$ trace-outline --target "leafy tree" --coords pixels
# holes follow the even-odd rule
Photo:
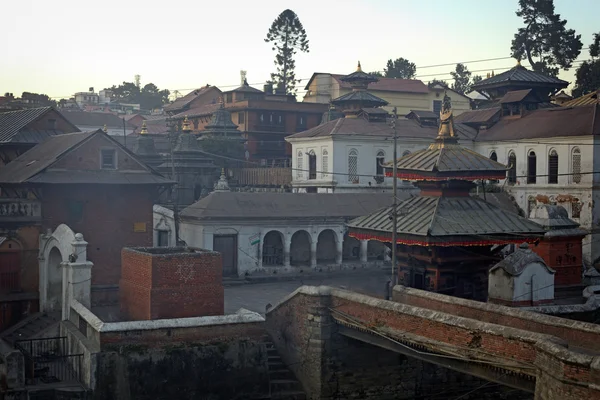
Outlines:
[[[438,84],[443,86],[444,87],[448,87],[448,85],[446,81],[445,80],[441,80],[434,78],[428,83],[428,87],[430,88]]]
[[[450,73],[454,81],[451,86],[452,90],[457,92],[463,94],[470,92],[471,82],[471,73],[464,64],[458,63],[456,66],[455,71],[451,72]]]
[[[162,90],[152,83],[147,84],[141,88],[133,82],[124,82],[120,85],[109,88],[113,92],[113,96],[120,102],[127,103],[140,104],[141,108],[146,110],[156,108],[168,103],[169,99],[170,91],[166,89]]]
[[[384,69],[385,77],[391,78],[406,79],[414,79],[416,75],[416,65],[408,60],[404,58],[399,58],[395,60],[389,59],[387,62],[386,68]]]
[[[373,72],[369,72],[370,75],[377,77],[384,77],[384,74],[379,71],[375,71]]]
[[[567,20],[560,18],[560,14],[555,14],[554,0],[519,0],[519,8],[516,12],[517,16],[522,17],[526,26],[518,29],[513,39],[511,48],[512,56],[520,60],[524,58],[528,60],[534,71],[545,73],[556,77],[560,68],[568,69],[572,66],[572,62],[579,56],[582,46],[581,35],[576,35],[575,30],[566,28]]]
[[[473,75],[472,81],[472,85],[474,85],[482,81],[483,79],[484,78],[480,75]]]
[[[599,89],[600,89],[600,59],[595,59],[600,54],[600,33],[596,33],[594,36],[594,42],[589,48],[589,52],[592,59],[591,61],[584,61],[579,67],[576,72],[576,80],[574,89],[572,90],[572,94],[574,97],[578,97]]]
[[[309,42],[304,28],[298,17],[292,10],[286,9],[273,22],[266,36],[265,42],[272,43],[272,49],[277,52],[274,63],[277,67],[277,72],[271,74],[271,78],[276,84],[284,89],[286,94],[296,94],[297,91],[295,86],[298,81],[295,75],[295,61],[293,57],[299,51],[309,53]]]
[[[21,96],[21,100],[30,102],[31,103],[42,106],[56,106],[56,102],[49,97],[48,95],[28,92],[23,92]]]

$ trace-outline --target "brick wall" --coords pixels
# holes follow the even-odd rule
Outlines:
[[[580,285],[582,282],[582,237],[567,237],[563,238],[555,238],[542,240],[538,245],[532,248],[533,251],[543,258],[546,264],[550,267],[555,270],[555,285]]]
[[[393,300],[400,303],[428,309],[485,322],[502,325],[524,330],[552,335],[562,339],[573,345],[600,351],[600,343],[597,339],[600,335],[600,326],[592,324],[528,312],[523,310],[497,305],[478,302],[471,300],[461,299],[436,293],[432,293],[412,288],[398,286],[394,289]]]
[[[222,315],[224,311],[224,291],[222,283],[222,262],[220,253],[202,250],[189,250],[181,248],[123,248],[122,253],[122,274],[120,286],[120,300],[122,313],[132,320],[144,320],[170,318],[180,318],[213,315]]]

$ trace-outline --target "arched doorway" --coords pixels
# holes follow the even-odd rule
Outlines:
[[[355,238],[345,235],[343,243],[343,248],[342,257],[344,261],[355,261],[360,259],[360,241]]]
[[[375,240],[369,240],[367,244],[367,251],[368,259],[373,260],[378,260],[382,261],[385,259],[385,255],[388,248],[383,244],[385,243]]]
[[[311,253],[310,243],[311,245],[310,235],[305,230],[301,230],[294,233],[291,240],[290,255],[290,264],[295,266],[304,265],[310,265]]]
[[[317,246],[317,263],[328,264],[335,263],[336,255],[336,236],[334,231],[328,229],[321,232],[318,237]]]
[[[283,242],[283,236],[281,232],[277,231],[269,231],[264,237],[263,241],[262,256],[262,262],[263,266],[283,266],[283,253],[284,249]]]
[[[21,291],[21,286],[20,278],[21,272],[21,247],[19,243],[13,240],[6,240],[0,244],[0,293],[7,293]]]
[[[62,277],[62,266],[63,258],[60,251],[57,247],[53,247],[50,251],[47,261],[47,309],[57,311],[61,309],[62,299],[62,286],[63,282]]]

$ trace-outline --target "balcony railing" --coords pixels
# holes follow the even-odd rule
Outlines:
[[[291,168],[275,167],[267,167],[265,168],[245,168],[233,169],[233,176],[237,181],[239,186],[263,186],[278,187],[290,185],[292,178],[292,172]]]
[[[41,207],[40,202],[36,200],[7,198],[0,198],[0,222],[36,222],[41,221]]]

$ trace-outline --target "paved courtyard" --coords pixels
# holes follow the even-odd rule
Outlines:
[[[390,273],[381,269],[371,269],[342,272],[325,276],[314,275],[291,281],[281,281],[265,283],[251,283],[238,286],[225,287],[225,314],[235,313],[240,307],[263,314],[267,304],[275,305],[282,299],[302,285],[316,286],[325,285],[350,290],[380,298],[385,297],[386,283],[390,278]]]

